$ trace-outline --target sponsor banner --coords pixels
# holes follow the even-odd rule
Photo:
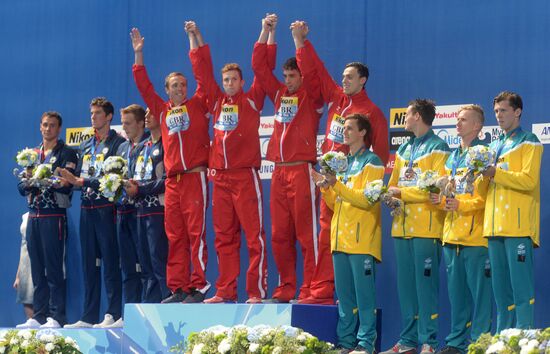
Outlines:
[[[456,121],[458,116],[458,112],[461,107],[468,105],[469,104],[460,104],[456,105],[446,105],[436,106],[436,112],[434,120],[432,126],[441,126],[452,125],[452,126],[456,125]]]
[[[538,137],[542,144],[550,144],[550,123],[539,123],[537,124],[532,124],[532,132]]]
[[[405,119],[406,109],[408,108],[391,108],[390,110],[390,114],[389,118],[390,122],[390,128],[404,128],[405,124]]]
[[[434,120],[432,126],[440,126],[455,125],[458,114],[459,109],[468,104],[460,104],[456,105],[442,105],[436,106],[436,112]],[[390,128],[403,128],[405,125],[405,119],[406,108],[390,108]]]
[[[65,141],[67,145],[72,146],[78,146],[84,141],[90,138],[94,133],[93,127],[77,127],[75,128],[66,128],[66,136]],[[111,125],[111,129],[114,129],[117,133],[126,138],[126,134],[122,129],[122,125]]]
[[[389,159],[386,165],[385,170],[385,174],[391,174],[395,164],[395,153],[391,153],[389,156]]]
[[[274,116],[261,116],[260,118],[259,133],[260,136],[271,136],[273,132],[274,126]]]
[[[389,133],[390,137],[390,151],[396,151],[403,144],[409,141],[410,138],[414,135],[412,132],[404,131],[393,131]]]
[[[259,175],[262,180],[268,180],[272,178],[272,174],[275,167],[275,163],[270,161],[264,160],[261,161],[261,166],[259,171]]]
[[[448,144],[451,149],[455,149],[460,145],[461,139],[457,134],[457,129],[453,127],[449,127],[447,128],[441,128],[433,129],[435,134],[441,138]],[[489,144],[500,136],[502,131],[498,126],[484,126],[480,134],[479,138],[487,144]]]

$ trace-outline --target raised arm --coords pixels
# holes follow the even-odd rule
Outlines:
[[[254,47],[252,57],[252,67],[255,77],[270,98],[272,102],[275,102],[277,92],[282,85],[273,74],[272,69],[273,71],[275,65],[276,47],[275,43],[268,44],[274,37],[277,16],[274,14],[268,14],[262,21],[262,27],[258,41]]]
[[[156,92],[148,76],[144,66],[143,53],[144,39],[137,28],[132,28],[130,35],[135,59],[133,69],[132,67],[134,80],[142,98],[153,114],[156,120],[158,120],[164,107],[164,101]]]

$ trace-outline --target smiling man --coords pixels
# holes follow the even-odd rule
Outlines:
[[[347,153],[348,147],[343,143],[344,116],[356,113],[364,114],[368,117],[372,128],[369,132],[365,143],[368,149],[372,149],[385,164],[389,157],[388,134],[388,123],[381,110],[368,97],[365,86],[369,77],[369,70],[367,66],[359,62],[353,62],[346,65],[342,75],[341,87],[332,78],[315,51],[310,41],[306,39],[309,29],[304,21],[295,21],[291,26],[296,48],[296,56],[299,68],[303,76],[318,75],[318,81],[313,80],[304,82],[307,91],[315,99],[317,94],[328,106],[328,116],[325,134],[325,139],[322,146],[322,154],[331,151],[342,151]],[[317,265],[311,281],[309,298],[299,299],[300,303],[332,303],[334,288],[330,249],[330,222],[332,218],[332,212],[322,200],[320,207],[320,218],[319,251]]]
[[[222,71],[223,92],[218,86],[214,78],[209,48],[205,43],[197,26],[192,20],[185,24],[191,47],[196,48],[194,53],[201,56],[201,72],[206,75],[200,78],[205,84],[202,88],[210,103],[210,110],[214,118],[214,134],[209,158],[210,177],[213,183],[213,219],[215,234],[215,244],[219,266],[219,274],[216,284],[216,295],[205,301],[206,303],[235,302],[237,298],[237,280],[240,270],[240,259],[241,229],[244,231],[249,255],[249,265],[246,277],[246,290],[248,294],[247,303],[258,303],[266,296],[267,286],[267,251],[263,220],[262,188],[258,171],[261,161],[259,134],[260,113],[264,103],[265,93],[255,78],[248,92],[243,92],[244,80],[239,65],[234,63],[225,64]]]
[[[72,193],[72,185],[57,185],[44,189],[27,186],[20,181],[18,188],[21,195],[26,197],[28,203],[29,213],[26,230],[27,245],[30,259],[32,277],[34,285],[33,298],[34,316],[24,323],[16,326],[19,328],[58,328],[64,325],[66,320],[65,311],[66,289],[64,268],[65,256],[65,243],[67,234],[66,215],[66,210],[70,205]],[[42,142],[37,149],[40,153],[40,164],[51,164],[51,168],[54,172],[58,167],[74,172],[78,159],[75,151],[65,145],[63,141],[59,139],[62,123],[62,119],[59,113],[51,111],[43,114],[41,118],[40,129],[42,136]]]
[[[504,134],[498,139],[492,142],[490,146],[495,154],[495,165],[483,172],[484,178],[490,179],[485,212],[483,235],[488,238],[489,255],[492,268],[492,282],[497,311],[497,332],[507,328],[529,329],[534,327],[534,302],[533,247],[539,247],[540,203],[540,169],[543,150],[543,146],[535,135],[521,128],[520,121],[523,109],[522,97],[515,93],[506,91],[496,96],[493,102],[496,119]]]
[[[198,78],[202,67],[199,63],[200,57],[190,51],[191,62],[198,86],[197,90],[191,98],[187,99],[187,80],[180,72],[173,72],[165,77],[165,92],[170,98],[166,101],[157,94],[148,76],[144,65],[143,54],[144,39],[135,27],[130,34],[135,55],[135,62],[133,68],[134,80],[143,99],[151,111],[152,117],[160,123],[164,156],[164,165],[166,170],[165,193],[165,227],[168,240],[168,255],[166,273],[167,286],[172,291],[172,295],[162,301],[166,303],[181,302],[193,303],[202,301],[211,285],[206,279],[206,268],[208,256],[206,242],[206,213],[208,194],[207,181],[206,177],[210,140],[208,133],[208,111],[206,97],[199,91],[203,84]]]

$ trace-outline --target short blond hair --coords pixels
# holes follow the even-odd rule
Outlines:
[[[469,105],[463,106],[459,109],[458,114],[459,114],[463,111],[473,111],[477,113],[479,121],[483,126],[485,118],[484,116],[484,112],[482,107],[476,104],[471,104]]]
[[[172,72],[166,76],[165,81],[165,86],[167,89],[169,85],[169,81],[171,78],[179,76],[183,78],[187,84],[187,80],[186,78],[182,73],[178,72]]]
[[[141,106],[137,104],[132,104],[128,106],[121,109],[120,110],[121,115],[124,114],[133,114],[134,118],[135,118],[136,122],[144,122],[145,118],[145,109]]]

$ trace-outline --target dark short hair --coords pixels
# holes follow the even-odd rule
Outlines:
[[[423,121],[426,125],[431,126],[435,117],[436,108],[435,107],[435,103],[433,100],[425,99],[416,99],[409,102],[409,106],[412,106],[412,110],[416,113],[419,113]]]
[[[367,115],[362,114],[358,113],[354,113],[356,114],[352,114],[345,117],[345,121],[350,120],[355,120],[357,124],[359,131],[365,130],[366,132],[364,139],[367,140],[369,135],[371,131],[371,124],[369,119]]]
[[[97,98],[93,98],[90,104],[90,106],[97,106],[102,108],[106,115],[110,115],[109,114],[113,115],[114,113],[114,108],[113,104],[104,97],[95,97]]]
[[[58,123],[61,128],[62,124],[62,119],[61,114],[55,111],[46,111],[48,112],[44,112],[41,117],[41,123],[43,119],[43,118],[48,117],[57,119]]]
[[[501,102],[502,101],[508,101],[509,105],[515,110],[519,108],[519,109],[523,110],[523,104],[521,96],[519,94],[509,91],[503,91],[496,96],[493,101],[493,106],[497,103]]]
[[[292,58],[288,58],[283,65],[283,70],[295,70],[299,72],[301,72],[298,66],[297,61],[295,57],[290,57]]]
[[[165,88],[168,88],[169,84],[169,80],[173,77],[177,77],[178,76],[182,77],[185,81],[186,85],[187,84],[187,80],[185,76],[182,73],[178,72],[172,72],[166,76],[165,79]]]
[[[368,66],[360,62],[351,62],[346,65],[345,68],[352,67],[356,69],[359,75],[359,77],[365,77],[366,79],[365,84],[367,80],[368,82],[369,75],[369,71]]]

